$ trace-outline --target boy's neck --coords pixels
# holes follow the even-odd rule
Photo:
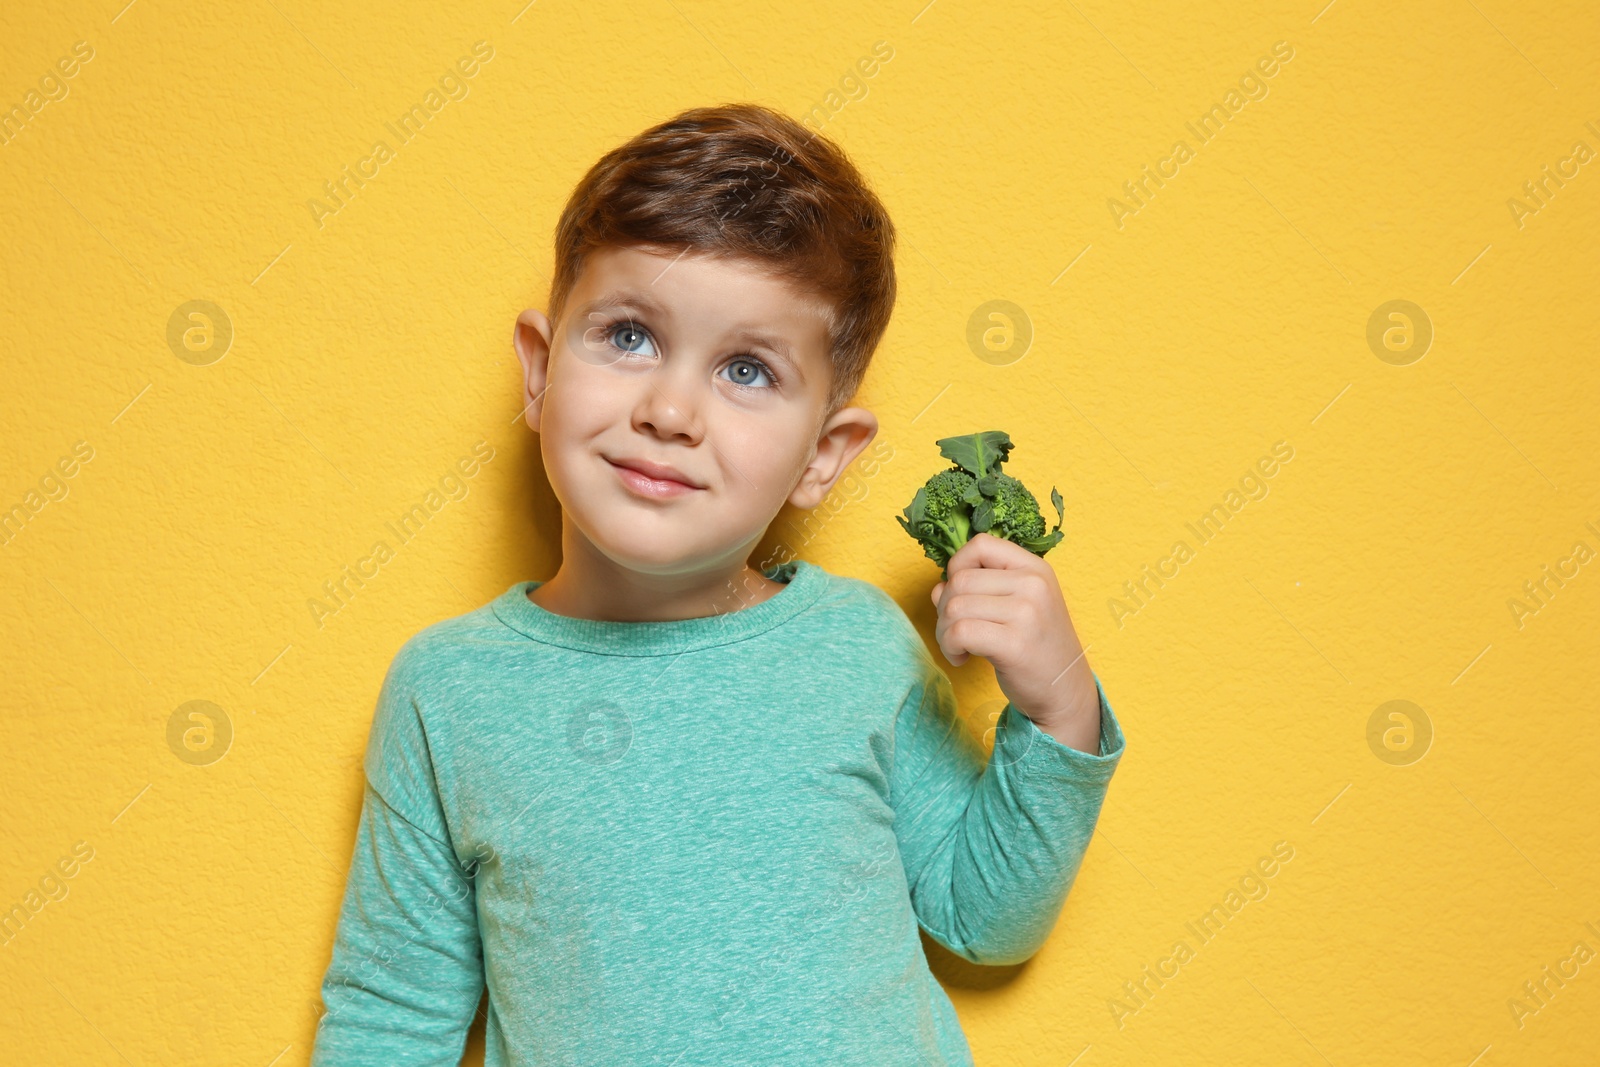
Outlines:
[[[554,614],[584,619],[618,621],[667,621],[712,616],[736,611],[763,602],[784,589],[784,584],[770,580],[743,560],[749,555],[731,557],[727,563],[701,571],[667,575],[643,573],[623,567],[601,552],[582,534],[563,521],[563,560],[556,574],[527,595],[532,602]]]

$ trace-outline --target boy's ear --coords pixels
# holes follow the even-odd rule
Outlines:
[[[797,484],[787,501],[799,509],[809,510],[819,504],[855,458],[876,436],[878,425],[875,415],[865,408],[847,407],[839,410],[823,424],[813,457],[802,473]]]
[[[523,368],[525,381],[524,416],[531,429],[538,433],[542,407],[542,398],[548,386],[549,359],[551,350],[552,326],[547,316],[539,309],[529,308],[519,314],[514,327],[513,344]]]

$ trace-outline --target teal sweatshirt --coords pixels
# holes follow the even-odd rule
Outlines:
[[[1031,957],[1047,938],[1078,870],[1125,742],[1098,680],[1102,739],[1099,755],[1064,746],[1007,703],[990,754],[958,716],[950,683],[897,603],[876,587],[799,559],[763,572],[786,586],[767,600],[726,614],[661,622],[596,621],[556,615],[527,599],[537,581],[519,581],[484,607],[424,628],[399,649],[383,682],[365,756],[365,794],[312,1057],[312,1066],[454,1064],[487,985],[487,1067],[817,1067],[940,1067],[974,1062],[951,1003],[929,970],[917,927],[961,957],[982,964],[1013,964]]]

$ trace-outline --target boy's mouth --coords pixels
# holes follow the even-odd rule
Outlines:
[[[639,459],[626,458],[614,460],[604,457],[617,472],[624,485],[638,494],[654,498],[675,496],[705,488],[670,466]]]

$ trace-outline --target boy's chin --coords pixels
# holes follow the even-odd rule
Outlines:
[[[625,534],[594,541],[596,547],[615,564],[636,573],[666,576],[694,573],[717,567],[720,562],[736,557],[737,546],[708,545],[685,539],[680,540],[668,537],[649,537]]]

